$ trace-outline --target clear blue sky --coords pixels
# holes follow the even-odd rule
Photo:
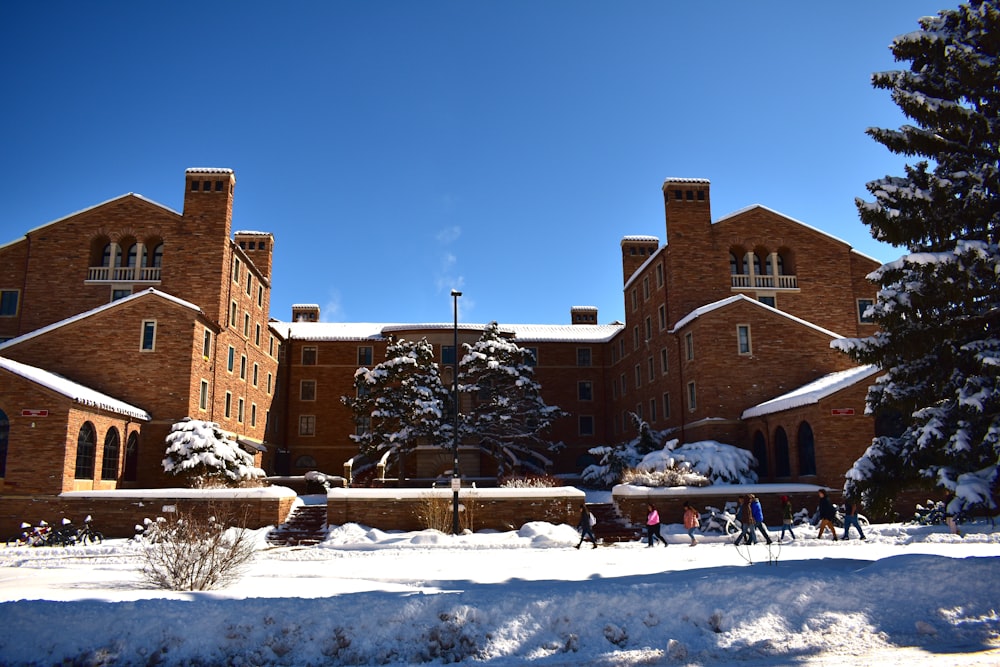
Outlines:
[[[288,320],[292,303],[319,303],[326,321],[450,322],[453,287],[463,291],[459,317],[468,322],[568,323],[571,305],[598,306],[601,323],[624,318],[619,241],[631,233],[665,237],[661,185],[668,175],[711,179],[714,219],[757,202],[833,234],[879,260],[893,260],[902,252],[873,242],[852,204],[869,180],[901,172],[903,161],[863,134],[867,126],[897,127],[905,121],[886,92],[871,88],[870,73],[897,67],[887,47],[894,36],[917,29],[917,19],[959,3],[921,0],[820,2],[515,1],[131,2],[9,2],[0,7],[0,245],[32,228],[130,191],[180,211],[184,168],[232,167],[237,177],[233,228],[273,232],[276,238],[271,315]]]

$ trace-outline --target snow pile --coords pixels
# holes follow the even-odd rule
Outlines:
[[[243,450],[236,441],[215,422],[196,420],[187,417],[173,425],[166,439],[167,448],[162,464],[168,474],[190,476],[198,486],[211,479],[235,482],[265,477],[264,470],[255,467],[253,455]]]

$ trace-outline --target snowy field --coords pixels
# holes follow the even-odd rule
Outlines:
[[[427,663],[574,665],[1000,665],[1000,531],[987,523],[965,526],[965,537],[950,535],[943,526],[871,525],[866,542],[817,540],[812,526],[796,527],[796,541],[736,548],[721,536],[708,536],[691,548],[680,524],[663,527],[671,546],[648,548],[640,542],[574,550],[578,537],[572,526],[531,523],[516,532],[451,536],[433,532],[386,533],[352,524],[332,528],[326,541],[317,547],[265,547],[261,530],[259,554],[241,582],[220,592],[170,593],[148,587],[138,574],[140,544],[122,539],[98,546],[61,548],[0,547],[0,662],[4,665],[411,665]]]

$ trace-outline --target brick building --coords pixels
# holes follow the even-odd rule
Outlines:
[[[235,175],[228,169],[188,169],[181,214],[131,193],[38,227],[0,249],[0,491],[4,496],[167,485],[160,466],[169,425],[186,416],[220,422],[274,474],[301,474],[312,469],[338,475],[359,452],[350,437],[357,427],[340,397],[353,394],[354,371],[382,361],[389,336],[430,342],[450,385],[455,333],[453,323],[369,324],[321,322],[318,305],[295,304],[286,323],[269,317],[273,237],[268,232],[231,232]],[[635,437],[630,412],[686,442],[711,438],[751,449],[759,459],[762,481],[805,481],[836,485],[873,436],[873,420],[864,415],[864,394],[872,369],[860,369],[829,345],[836,337],[872,334],[863,312],[876,293],[864,277],[880,264],[826,233],[759,205],[711,221],[710,182],[700,179],[667,179],[663,185],[666,243],[653,236],[625,236],[621,242],[625,322],[599,323],[596,307],[572,306],[568,325],[501,324],[501,331],[536,354],[535,372],[546,402],[570,413],[554,425],[550,438],[565,445],[558,453],[542,452],[537,461],[557,474],[574,475],[594,459],[587,450]],[[417,452],[415,477],[432,479],[453,467],[450,450],[428,445]],[[461,443],[460,462],[463,475],[490,477],[494,464],[472,443]],[[478,340],[484,325],[458,324],[458,345]]]

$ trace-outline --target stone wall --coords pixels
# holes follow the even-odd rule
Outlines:
[[[155,520],[158,516],[168,516],[172,511],[185,512],[221,512],[228,509],[232,515],[241,516],[246,513],[247,527],[253,529],[282,523],[288,515],[296,496],[293,491],[279,487],[257,489],[205,490],[171,489],[146,489],[122,491],[70,492],[54,496],[0,496],[0,534],[4,539],[19,534],[21,521],[36,525],[43,520],[54,526],[59,526],[64,517],[79,526],[89,514],[93,519],[93,526],[109,538],[132,537],[136,526],[147,518]]]
[[[526,523],[536,521],[575,525],[579,514],[579,506],[585,499],[585,493],[571,486],[545,489],[462,489],[459,496],[460,510],[460,526],[476,531],[488,529],[502,531],[516,530]],[[453,492],[448,489],[334,489],[327,493],[328,524],[356,523],[384,530],[420,530],[427,527],[422,517],[428,510],[428,503],[444,503],[448,508],[453,500]]]

